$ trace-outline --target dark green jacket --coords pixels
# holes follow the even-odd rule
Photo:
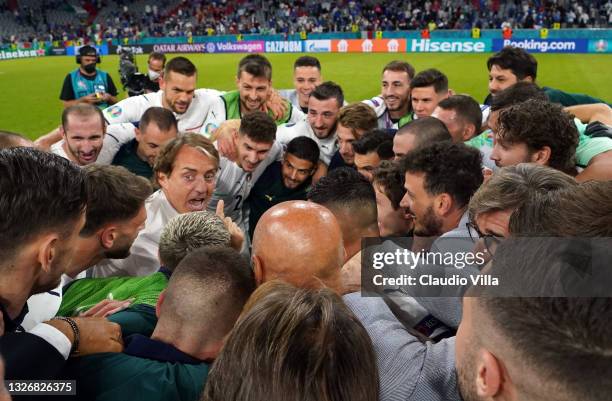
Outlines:
[[[125,339],[125,349],[123,353],[105,353],[70,359],[65,376],[77,380],[77,396],[74,400],[118,401],[122,400],[131,401],[198,401],[206,380],[210,365],[181,352],[172,346],[141,335],[133,335]]]

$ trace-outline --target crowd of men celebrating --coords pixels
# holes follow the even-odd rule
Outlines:
[[[315,57],[303,56],[294,62],[294,89],[272,89],[272,64],[261,54],[246,55],[238,64],[235,91],[196,88],[198,69],[187,57],[175,57],[166,62],[159,80],[160,90],[118,101],[94,86],[65,100],[60,127],[33,143],[15,133],[0,132],[0,305],[2,317],[0,344],[6,380],[76,379],[76,398],[87,400],[145,399],[150,400],[575,400],[604,401],[612,391],[612,303],[604,273],[610,259],[589,253],[596,245],[564,246],[560,243],[598,238],[609,246],[612,228],[612,109],[599,98],[536,86],[537,60],[522,49],[507,47],[488,58],[489,96],[480,103],[467,94],[455,94],[445,74],[435,68],[417,72],[407,61],[393,61],[382,68],[380,95],[348,105],[340,85],[323,79],[324,68]],[[455,275],[500,276],[500,288],[492,290],[470,287],[459,293],[432,296],[402,285],[388,286],[374,296],[365,296],[362,276],[363,238],[406,237],[416,250],[458,253],[485,249],[492,257],[451,272]],[[96,81],[95,60],[83,59],[71,82]],[[572,269],[600,280],[587,289],[567,281],[558,278]],[[442,276],[452,269],[448,266],[420,266]],[[11,396],[0,386],[0,400]]]

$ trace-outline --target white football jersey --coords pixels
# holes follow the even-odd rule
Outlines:
[[[337,142],[335,133],[330,134],[328,137],[322,139],[317,137],[306,119],[295,124],[288,123],[278,126],[276,134],[276,140],[285,146],[293,139],[300,136],[305,136],[313,139],[318,144],[320,151],[320,160],[329,165],[332,157],[339,148]]]
[[[121,101],[114,105],[103,110],[104,117],[109,124],[122,123],[138,123],[146,110],[151,107],[163,107],[162,102],[163,90],[153,93],[130,97]],[[212,104],[222,92],[212,89],[197,89],[190,105],[185,113],[180,114],[174,113],[178,123],[178,132],[192,132],[199,133],[207,118]]]
[[[224,213],[226,217],[230,217],[245,233],[248,232],[248,218],[246,211],[249,209],[244,207],[245,200],[248,196],[254,184],[268,166],[274,162],[281,159],[283,148],[276,140],[265,158],[257,167],[253,172],[246,172],[235,162],[221,156],[219,175],[217,179],[215,190],[207,209],[215,213],[217,204],[220,200],[224,200]]]

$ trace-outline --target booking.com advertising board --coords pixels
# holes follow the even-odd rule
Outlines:
[[[531,53],[587,53],[589,50],[589,39],[526,39],[514,38],[512,39],[493,39],[493,46],[492,50],[495,52],[500,50],[506,46],[511,46],[521,48]]]
[[[199,43],[152,44],[127,46],[136,54],[147,54],[153,51],[169,54],[178,53],[205,53],[209,54],[222,53],[407,53],[487,53],[496,52],[509,45],[522,48],[531,53],[612,53],[612,42],[604,39],[526,39],[522,38],[504,39],[467,39],[342,39],[275,41],[226,41]],[[116,54],[122,46],[110,46],[102,45],[99,50],[103,54]],[[71,55],[75,54],[78,48],[68,48],[66,54]]]

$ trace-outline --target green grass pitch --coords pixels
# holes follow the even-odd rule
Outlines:
[[[36,138],[59,124],[62,107],[59,96],[65,74],[77,67],[73,56],[0,61],[0,128],[24,134],[31,138]],[[481,102],[487,93],[487,78],[486,61],[490,54],[335,54],[314,54],[321,60],[324,80],[333,80],[344,88],[346,99],[351,102],[371,97],[379,93],[381,68],[388,62],[395,59],[405,60],[413,64],[418,71],[428,68],[437,68],[446,73],[451,87],[458,93],[468,93]],[[586,93],[611,102],[612,81],[609,76],[612,71],[612,55],[554,54],[538,54],[538,83],[571,92]],[[226,90],[235,89],[235,68],[242,54],[186,54],[199,68],[198,86]],[[267,54],[274,68],[273,82],[276,89],[292,87],[292,63],[301,54]],[[105,56],[100,67],[111,74],[116,84],[120,85],[117,56]],[[141,70],[146,69],[146,56],[138,56],[138,64]],[[121,91],[120,99],[126,95]]]

